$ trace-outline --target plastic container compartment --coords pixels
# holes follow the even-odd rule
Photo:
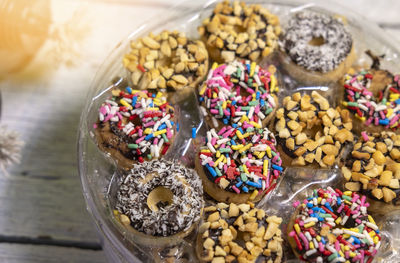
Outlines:
[[[217,1],[182,1],[178,9],[172,8],[167,16],[155,18],[152,22],[145,23],[117,46],[108,57],[99,70],[91,86],[86,105],[83,111],[80,122],[78,147],[79,169],[84,195],[87,203],[87,207],[97,227],[103,248],[110,262],[156,262],[160,259],[154,256],[154,251],[152,247],[139,246],[134,241],[141,237],[136,237],[131,233],[114,218],[112,211],[112,193],[116,190],[109,186],[115,176],[117,176],[115,164],[99,150],[91,136],[93,123],[97,120],[97,109],[104,99],[112,81],[116,82],[121,77],[126,77],[127,73],[122,66],[122,56],[128,52],[130,40],[143,36],[151,32],[159,32],[164,29],[172,30],[176,29],[185,32],[189,37],[198,38],[197,29],[204,17],[208,16]],[[386,54],[381,67],[396,72],[400,72],[400,51],[395,47],[395,43],[380,29],[374,24],[347,9],[326,1],[314,3],[307,1],[300,1],[278,0],[276,1],[246,1],[250,3],[257,3],[268,8],[272,12],[278,15],[284,28],[286,22],[293,12],[308,9],[346,17],[349,29],[355,42],[358,59],[357,63],[362,64],[369,61],[363,52],[369,48],[376,54]],[[193,151],[191,144],[191,127],[202,127],[202,120],[197,111],[195,93],[191,92],[182,99],[176,93],[176,97],[180,99],[177,103],[181,111],[181,129],[175,151],[167,157],[171,159],[176,159],[191,167]],[[399,231],[394,229],[400,214],[392,214],[385,225],[392,235],[391,242],[382,254],[383,262],[399,262],[396,259],[397,251],[392,249],[394,244],[399,245]],[[278,199],[274,199],[274,193],[271,193],[272,199],[262,201],[259,205],[269,211],[279,211],[278,207],[272,207],[285,196],[289,196],[288,201],[295,197],[290,193],[278,194]],[[307,90],[316,88],[289,82],[283,84],[283,93],[289,93],[294,90]],[[192,248],[190,242],[183,244],[191,262],[195,261],[195,256],[190,252]],[[281,186],[292,184],[295,177],[285,175],[281,182]],[[316,184],[304,182],[304,188],[311,187]],[[286,260],[292,259],[289,255]],[[336,97],[331,101],[337,101]],[[274,191],[279,191],[279,187]]]

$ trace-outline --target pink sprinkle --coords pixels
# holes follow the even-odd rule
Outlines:
[[[112,118],[114,117],[114,115],[108,114],[104,120],[103,122],[107,122],[108,121]]]
[[[369,141],[369,138],[366,132],[364,131],[362,132],[361,133],[361,134],[365,142]]]
[[[297,201],[293,203],[293,207],[296,208],[298,208],[296,207],[300,205],[300,201]]]
[[[393,125],[399,118],[399,115],[395,115],[397,116],[393,117],[389,124],[389,126]]]
[[[154,140],[153,139],[153,144],[156,145],[158,144],[158,138],[156,136]]]
[[[116,114],[121,121],[123,119],[122,115],[118,112],[116,112]]]
[[[357,219],[355,220],[357,224],[361,224],[363,222],[359,219]]]
[[[101,112],[104,116],[107,112],[107,111],[105,107],[103,106],[102,106],[99,111],[100,111],[100,114]]]
[[[368,202],[364,204],[365,207],[369,207],[370,205]]]
[[[98,129],[96,128],[98,127],[96,123],[94,123],[93,126],[94,129]]]
[[[352,96],[356,95],[355,94],[353,91],[349,90],[347,90],[347,93]]]
[[[210,161],[208,164],[211,166],[214,166],[214,161]]]
[[[372,117],[368,118],[368,119],[365,123],[366,126],[369,126],[373,120],[373,117]]]
[[[141,129],[139,129],[138,132],[139,137],[141,137],[143,134],[143,130]]]
[[[305,236],[301,231],[299,234],[299,236],[302,240],[304,244],[305,248],[305,250],[309,250],[309,243]]]
[[[365,88],[365,91],[364,89],[362,93],[366,96],[368,96],[368,95],[372,97],[373,95],[373,93],[369,91],[368,92]]]
[[[218,133],[218,135],[222,135],[226,130],[227,128],[225,125]]]
[[[210,109],[210,112],[213,114],[218,115],[219,113],[219,111],[215,109]]]
[[[156,123],[153,121],[149,121],[151,122],[148,122],[143,125],[144,127],[148,127],[153,125]]]
[[[279,171],[278,170],[274,170],[274,176],[276,180],[279,176]]]
[[[335,243],[335,249],[338,251],[340,251],[340,245],[338,240],[336,240]]]
[[[276,163],[276,162],[279,157],[278,155],[275,155],[272,159],[271,161],[274,163]]]
[[[223,111],[225,115],[226,116],[230,116],[231,115],[229,111],[226,109],[224,110]]]
[[[211,140],[211,144],[214,145],[216,145],[217,139],[218,138],[213,137]]]
[[[234,185],[233,184],[232,189],[238,194],[240,194],[240,190]]]
[[[144,140],[145,138],[145,136],[143,136],[141,137],[135,141],[136,143],[137,144],[138,144]]]
[[[324,252],[324,244],[323,246],[322,242],[317,243],[319,244],[319,248],[320,252]]]
[[[362,195],[361,197],[360,204],[361,206],[365,206],[364,205],[366,199],[366,196]]]
[[[377,127],[379,124],[379,119],[380,118],[376,117],[374,119],[374,123]]]
[[[340,207],[338,208],[337,212],[340,213],[341,213],[342,209],[344,208],[344,204],[342,203]]]
[[[386,117],[383,111],[380,111],[379,113],[382,119],[385,119]]]
[[[258,114],[259,110],[260,112],[260,107],[258,104],[255,108],[254,112],[256,113],[254,114]]]

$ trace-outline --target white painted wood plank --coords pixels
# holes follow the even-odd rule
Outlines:
[[[8,244],[0,244],[0,263],[25,263],[40,262],[47,263],[54,262],[52,263],[71,262],[89,262],[98,263],[107,262],[102,251],[85,250],[74,248],[67,248],[51,246],[38,246],[30,245]]]

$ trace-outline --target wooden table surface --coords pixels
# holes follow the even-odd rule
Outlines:
[[[7,75],[0,80],[0,87],[3,99],[0,123],[19,132],[25,142],[21,163],[8,169],[8,174],[0,176],[0,262],[106,262],[92,220],[86,211],[77,169],[76,144],[78,122],[89,85],[96,71],[106,56],[117,43],[145,21],[157,14],[162,14],[170,5],[171,1],[163,0],[144,1],[124,0],[89,0],[85,1],[51,0],[51,33],[33,60],[17,73]],[[400,44],[400,19],[398,15],[400,8],[400,1],[392,0],[377,1],[373,0],[338,0],[339,4],[354,9],[379,25]]]

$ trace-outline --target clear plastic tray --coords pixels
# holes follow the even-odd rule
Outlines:
[[[98,230],[104,250],[110,262],[161,262],[163,253],[171,253],[177,255],[183,261],[197,262],[194,252],[195,240],[195,232],[184,240],[182,244],[177,247],[163,248],[152,246],[139,245],[140,236],[135,236],[115,219],[112,213],[116,188],[116,183],[121,176],[112,160],[99,150],[92,136],[93,123],[97,120],[97,109],[107,96],[112,83],[118,84],[128,74],[122,66],[122,56],[129,51],[129,44],[130,40],[146,35],[150,32],[159,32],[165,29],[183,31],[191,38],[198,38],[197,28],[205,17],[209,15],[217,1],[187,1],[179,2],[179,9],[171,8],[165,15],[146,22],[116,46],[98,71],[92,84],[87,99],[87,103],[82,113],[79,130],[78,152],[79,160],[79,171],[88,210],[92,216]],[[321,2],[279,0],[275,1],[245,1],[260,4],[279,16],[283,28],[293,12],[308,9],[345,17],[354,40],[358,59],[356,63],[360,65],[370,64],[369,58],[363,52],[368,49],[379,55],[386,54],[382,63],[382,68],[396,72],[400,72],[400,64],[399,51],[396,47],[396,43],[374,24],[347,9],[326,1]],[[337,169],[321,172],[306,169],[288,168],[282,178],[278,187],[261,201],[258,205],[262,207],[269,212],[277,212],[282,213],[284,208],[289,211],[291,206],[288,202],[299,198],[295,189],[288,187],[295,185],[297,189],[303,188],[302,194],[318,185],[323,185],[329,182],[341,185],[341,177]],[[180,122],[181,130],[178,138],[166,158],[176,160],[189,167],[193,167],[194,145],[191,138],[191,128],[196,126],[199,131],[199,137],[195,140],[201,140],[204,129],[203,120],[198,110],[195,91],[187,93],[176,93],[171,100],[178,105],[180,112]],[[398,262],[397,257],[400,235],[399,231],[395,226],[399,223],[400,213],[394,211],[381,220],[386,242],[380,253],[375,260],[379,262]],[[321,90],[327,93],[332,103],[337,103],[339,99],[335,91],[337,87],[334,83],[323,85],[305,85],[282,74],[281,97],[297,90]],[[288,248],[284,259],[296,261]],[[261,63],[276,63],[272,57]],[[283,213],[283,217],[287,219],[287,214]]]

